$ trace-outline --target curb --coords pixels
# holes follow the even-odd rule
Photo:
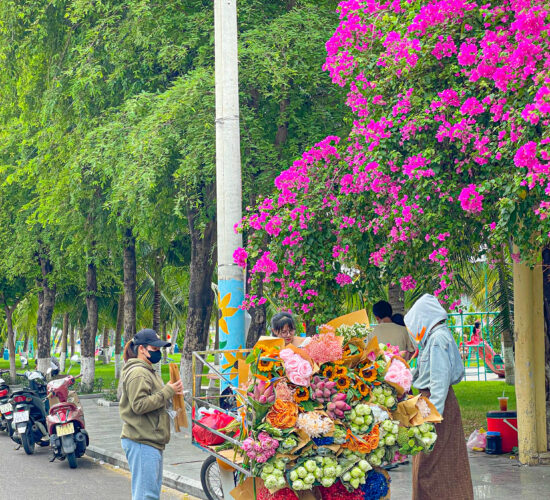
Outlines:
[[[105,399],[101,398],[98,398],[96,402],[98,406],[111,407],[117,407],[119,406],[119,402],[117,401],[109,401]]]
[[[207,498],[204,493],[200,482],[190,478],[167,471],[163,471],[163,485],[189,495],[206,500]],[[111,452],[93,445],[89,445],[86,450],[86,455],[92,458],[97,459],[129,471],[128,463],[125,456],[121,453]]]

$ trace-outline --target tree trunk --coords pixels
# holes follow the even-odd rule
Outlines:
[[[548,246],[542,251],[543,277],[544,310],[545,328],[545,363],[546,385],[547,437],[547,449],[550,449],[550,246]]]
[[[404,297],[404,293],[399,284],[390,283],[388,290],[388,300],[392,307],[393,314],[405,314]]]
[[[55,302],[56,284],[50,285],[49,280],[53,268],[50,262],[47,258],[40,258],[42,278],[42,307],[39,306],[39,319],[37,323],[37,369],[45,374],[50,366],[51,354],[51,349],[50,345],[51,335],[52,319]],[[40,303],[40,295],[39,297],[39,305]]]
[[[132,233],[132,228],[127,228],[125,236],[125,241],[123,255],[124,287],[124,343],[126,344],[129,340],[133,339],[136,333],[136,265],[135,242],[135,238]]]
[[[74,325],[70,325],[69,337],[70,341],[70,357],[74,356],[76,350],[76,346],[75,333],[76,328]]]
[[[251,321],[247,336],[246,343],[246,348],[252,348],[258,340],[260,336],[264,335],[266,331],[266,308],[265,304],[263,304],[252,308],[248,311],[251,316]],[[257,290],[257,295],[262,298],[263,294],[263,283],[260,284]]]
[[[153,312],[153,324],[152,328],[155,332],[159,333],[160,325],[160,313],[161,299],[161,295],[158,276],[155,276],[154,285],[154,289]]]
[[[162,324],[161,332],[161,336],[162,340],[166,341],[167,339],[167,328],[166,321],[163,321]],[[168,360],[167,359],[167,355],[169,347],[164,349],[163,350],[163,364],[167,364]],[[172,343],[174,343],[176,339],[172,339]]]
[[[216,220],[212,219],[206,223],[203,234],[196,226],[197,211],[189,210],[188,221],[191,240],[191,253],[189,287],[189,296],[188,311],[184,341],[182,352],[180,369],[185,390],[191,390],[193,382],[192,377],[192,352],[205,350],[207,344],[209,328],[214,297],[211,285],[215,265],[214,256],[214,250],[216,246]],[[197,372],[202,373],[202,367],[197,367]],[[200,377],[196,383],[200,384]]]
[[[69,326],[69,314],[65,313],[63,317],[62,338],[61,344],[60,365],[60,372],[65,372],[67,352],[67,345]]]
[[[26,354],[28,349],[29,339],[29,333],[27,330],[24,335],[24,339],[22,352]]]
[[[97,332],[98,320],[97,289],[97,271],[94,263],[90,262],[87,267],[86,280],[86,294],[87,320],[81,338],[81,358],[82,386],[85,391],[89,391],[92,389],[95,375],[95,341]]]
[[[504,330],[501,335],[501,339],[503,356],[503,360],[505,364],[505,382],[510,385],[515,385],[515,373],[514,366],[515,362],[514,349],[514,343],[511,332],[508,330]]]
[[[9,366],[11,382],[12,384],[16,384],[16,365],[15,346],[13,326],[12,317],[15,306],[10,307],[5,303],[4,308],[6,317],[7,329],[7,340],[9,355]]]
[[[122,366],[121,354],[122,350],[121,346],[123,326],[124,326],[124,293],[122,293],[119,298],[117,316],[117,321],[115,335],[115,379],[119,379],[120,377]]]
[[[515,367],[514,340],[512,330],[513,321],[512,308],[512,299],[509,295],[510,292],[506,278],[505,264],[503,256],[501,252],[500,261],[497,268],[499,283],[499,293],[504,295],[504,299],[501,301],[502,305],[500,313],[503,319],[503,328],[501,336],[502,352],[505,365],[505,382],[511,385],[515,385]]]

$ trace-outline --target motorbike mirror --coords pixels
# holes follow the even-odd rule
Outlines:
[[[28,361],[26,357],[22,356],[20,356],[20,361],[22,366],[26,366],[28,363]]]
[[[79,357],[76,353],[75,355],[74,355],[69,359],[74,363],[75,363],[79,361]]]
[[[51,375],[52,371],[52,370],[51,366],[49,369],[48,367],[47,374],[47,375]]]

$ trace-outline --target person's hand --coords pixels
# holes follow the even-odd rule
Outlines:
[[[175,394],[183,394],[183,383],[181,379],[175,382],[168,382],[167,386],[168,385],[174,390]]]

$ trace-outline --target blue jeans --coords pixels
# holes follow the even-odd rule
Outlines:
[[[160,496],[163,472],[163,455],[160,450],[151,446],[139,443],[123,437],[121,444],[127,458],[132,478],[131,484],[132,490],[132,500],[158,500]]]

